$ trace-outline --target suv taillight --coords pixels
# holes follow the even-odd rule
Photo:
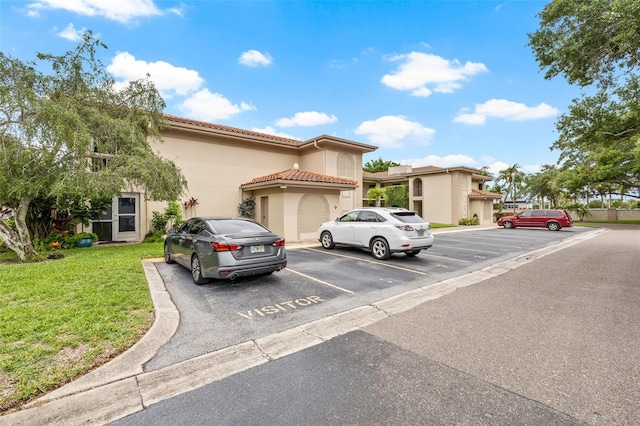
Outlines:
[[[396,228],[402,231],[413,231],[414,229],[411,225],[397,224],[393,226],[397,227]]]

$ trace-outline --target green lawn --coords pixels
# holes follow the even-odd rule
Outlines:
[[[9,253],[0,253],[0,413],[55,388],[104,363],[133,345],[153,324],[153,306],[140,259],[162,257],[162,242],[130,245],[117,245],[60,251],[66,256],[62,259],[23,264],[11,262],[16,257]]]

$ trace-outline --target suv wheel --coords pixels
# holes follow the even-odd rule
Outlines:
[[[561,227],[560,226],[558,223],[554,222],[549,222],[547,225],[548,230],[553,231],[559,231]]]
[[[384,238],[378,237],[372,241],[370,248],[371,248],[371,252],[374,257],[379,260],[386,260],[390,258],[391,254],[387,241]]]
[[[324,249],[332,249],[336,246],[335,245],[333,241],[331,233],[327,231],[323,231],[321,235],[321,243]]]
[[[512,222],[510,221],[504,221],[503,223],[503,227],[506,229],[510,229],[514,228],[514,226]]]

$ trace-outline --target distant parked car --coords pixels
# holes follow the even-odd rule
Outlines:
[[[237,277],[271,273],[285,268],[287,264],[285,240],[254,221],[243,218],[210,218],[196,217],[188,220],[177,230],[170,230],[164,245],[164,255],[166,263],[177,263],[190,269],[195,284],[205,284],[210,278],[235,280]]]
[[[498,220],[498,226],[502,226],[507,229],[519,227],[545,227],[550,230],[557,231],[564,227],[573,227],[573,222],[570,215],[566,211],[559,209],[554,209],[552,210],[528,210],[512,216],[507,216],[503,217]]]
[[[318,238],[325,249],[333,249],[337,243],[369,250],[376,259],[385,260],[390,258],[391,254],[401,252],[411,257],[432,246],[434,242],[430,223],[421,218],[416,212],[404,209],[364,207],[350,211],[333,221],[322,224],[318,230]]]

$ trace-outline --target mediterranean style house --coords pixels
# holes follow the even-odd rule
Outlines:
[[[250,198],[256,201],[254,219],[291,242],[314,239],[319,225],[357,207],[371,205],[374,201],[367,198],[368,189],[374,186],[409,185],[409,207],[431,222],[457,224],[460,218],[476,215],[482,223],[492,223],[492,200],[501,196],[483,191],[484,183],[492,178],[480,175],[477,169],[462,167],[449,168],[400,166],[383,173],[364,173],[362,169],[363,154],[375,151],[376,146],[325,135],[302,141],[169,115],[164,115],[169,127],[163,131],[163,142],[151,141],[152,147],[163,157],[172,161],[181,169],[188,183],[187,191],[182,202],[184,219],[194,216],[239,216],[239,203]],[[94,221],[92,228],[101,241],[140,241],[150,229],[154,210],[162,213],[168,204],[145,201],[143,193],[129,192],[114,198],[111,209],[100,221]]]

